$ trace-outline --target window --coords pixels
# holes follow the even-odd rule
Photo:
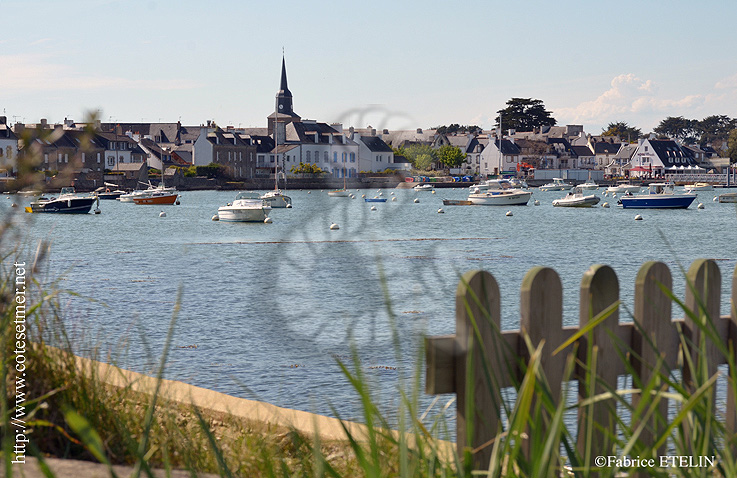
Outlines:
[[[270,155],[270,162],[273,163],[275,162],[275,157],[274,155]]]
[[[48,159],[48,154],[44,154],[44,163],[48,164],[49,160]]]
[[[115,164],[115,157],[113,156],[109,156],[108,159],[108,165],[110,166],[114,166]]]
[[[101,155],[98,151],[97,156],[97,163],[99,164],[101,161]]]
[[[306,160],[307,162],[311,162],[311,151],[307,150],[309,151],[306,151]]]
[[[338,161],[338,154],[339,153],[335,152],[333,154],[333,161],[334,163]]]
[[[324,158],[323,162],[328,163],[329,161],[329,155],[328,151],[324,151]]]

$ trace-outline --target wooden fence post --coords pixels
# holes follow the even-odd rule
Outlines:
[[[578,390],[580,400],[585,400],[606,391],[607,387],[616,389],[620,357],[617,352],[613,341],[618,332],[618,308],[611,315],[581,339],[578,352],[580,360],[585,363],[588,370],[580,371]],[[610,435],[616,435],[616,404],[612,399],[587,405],[579,409],[578,450],[588,463],[593,463],[593,457],[611,455],[611,442]],[[588,322],[619,300],[619,286],[617,276],[611,267],[603,265],[596,265],[589,268],[583,277],[580,288],[580,328],[585,327]],[[589,348],[591,353],[591,361],[588,360]]]
[[[543,342],[541,366],[552,396],[556,403],[560,398],[561,387],[567,354],[561,353],[553,357],[552,352],[566,339],[562,325],[562,286],[558,274],[552,269],[544,267],[535,267],[528,272],[523,279],[521,288],[520,303],[521,337],[527,334],[532,349],[536,349]],[[526,456],[530,459],[532,437],[530,435],[523,445]],[[535,432],[542,437],[546,436],[546,429],[539,429]],[[520,349],[526,346],[520,337]],[[534,403],[529,409],[535,410]],[[543,424],[548,423],[544,419]]]
[[[687,280],[684,305],[696,315],[701,326],[706,325],[705,318],[710,317],[716,328],[721,326],[720,315],[721,283],[721,276],[720,271],[715,261],[706,259],[700,259],[693,262],[687,273]],[[694,366],[698,367],[699,362],[705,360],[709,377],[716,373],[718,365],[722,360],[718,349],[715,345],[691,318],[687,316],[684,320],[690,342],[690,355]],[[693,383],[697,371],[689,368],[686,362],[683,372],[684,382],[687,386]],[[699,349],[703,340],[704,349]]]
[[[733,353],[737,353],[737,265],[733,272],[732,282],[729,325],[728,344]],[[731,370],[728,377],[726,427],[732,434],[737,433],[737,397],[735,397],[734,389],[735,385],[731,378],[731,374],[735,371]],[[735,449],[733,446],[733,453],[735,453]]]
[[[500,326],[500,296],[497,282],[490,273],[483,271],[471,271],[463,275],[456,291],[456,335],[426,339],[427,374],[426,387],[427,393],[457,393],[457,450],[461,458],[469,448],[473,454],[473,465],[475,469],[487,469],[491,458],[491,443],[500,431],[499,424],[501,401],[500,390],[510,382],[499,377],[507,372],[506,357],[507,347],[502,338]]]
[[[679,342],[676,330],[672,323],[672,300],[660,287],[664,287],[667,291],[672,291],[672,278],[669,268],[663,263],[651,261],[643,264],[638,273],[635,282],[635,294],[634,317],[640,328],[639,332],[635,331],[632,336],[632,365],[637,377],[633,377],[633,386],[637,387],[636,379],[641,387],[646,387],[653,382],[652,392],[658,392],[663,382],[657,377],[667,375],[669,370],[676,366]],[[662,398],[647,425],[642,431],[640,439],[645,446],[651,446],[663,431],[667,423],[668,401]],[[632,405],[635,410],[642,406],[641,414],[645,414],[653,397],[634,394],[632,398]],[[659,456],[665,454],[665,444],[657,450]],[[639,423],[632,423],[633,430]]]

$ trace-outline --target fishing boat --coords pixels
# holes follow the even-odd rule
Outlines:
[[[176,203],[179,196],[177,192],[155,191],[154,192],[132,198],[132,202],[139,205],[172,205]]]
[[[507,205],[526,205],[531,197],[532,192],[514,188],[508,180],[504,179],[494,179],[486,182],[488,189],[484,191],[477,192],[471,191],[468,197],[468,201],[475,205],[506,206]]]
[[[552,182],[545,184],[539,188],[542,191],[551,191],[570,190],[574,185],[567,183],[561,178],[553,178]]]
[[[585,195],[582,188],[580,186],[576,186],[561,199],[557,199],[552,202],[553,206],[558,207],[592,207],[599,203],[600,198],[593,194]]]
[[[631,194],[625,194],[618,202],[623,208],[640,209],[684,209],[689,207],[692,202],[697,198],[696,194],[679,194],[674,192],[674,187],[673,183],[651,183],[646,193],[633,195]]]
[[[236,196],[233,202],[219,208],[217,215],[219,221],[234,222],[264,222],[272,208],[264,201],[258,193],[254,192],[239,192]]]
[[[73,187],[65,187],[61,189],[60,194],[56,197],[41,197],[30,203],[30,207],[26,207],[26,212],[39,213],[85,214],[89,212],[93,204],[99,203],[99,199],[95,196],[85,195],[77,195]]]

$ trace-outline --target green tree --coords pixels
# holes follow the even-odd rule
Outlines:
[[[554,126],[557,122],[552,116],[551,112],[546,110],[542,100],[527,98],[513,98],[507,101],[507,107],[496,112],[501,116],[501,123],[502,130],[514,129],[520,131],[530,131],[537,127],[544,126]],[[498,115],[495,122],[499,123],[500,119]]]
[[[431,170],[433,162],[437,161],[436,151],[431,146],[423,144],[414,144],[403,148],[403,156],[408,159],[414,168],[420,170]]]
[[[461,125],[453,123],[447,126],[438,126],[430,129],[435,129],[438,134],[457,134],[474,133],[482,129],[476,125]]]
[[[737,120],[736,120],[724,115],[711,115],[698,122],[697,128],[700,134],[699,142],[702,146],[711,143],[722,141],[726,141],[731,131],[737,127]]]
[[[324,173],[322,169],[315,165],[311,163],[304,163],[300,162],[299,165],[295,166],[290,169],[290,172],[297,174],[309,174],[316,175]]]
[[[737,129],[734,129],[729,133],[727,142],[728,148],[726,153],[730,160],[730,164],[737,163]]]
[[[436,154],[439,162],[449,168],[459,168],[466,158],[466,154],[456,147],[451,145],[444,145],[437,149]]]
[[[660,122],[659,126],[653,129],[659,135],[688,143],[697,141],[698,131],[698,121],[684,118],[682,115],[678,117],[668,117]]]
[[[602,135],[607,136],[619,136],[624,141],[635,142],[643,135],[640,129],[629,125],[625,122],[621,121],[617,122],[609,123],[607,129],[603,129]]]

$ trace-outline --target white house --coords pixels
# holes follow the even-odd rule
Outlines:
[[[17,169],[18,145],[18,138],[7,124],[7,120],[5,116],[0,116],[0,176],[7,176]]]
[[[490,136],[488,144],[481,153],[480,175],[495,175],[507,173],[513,173],[516,175],[520,165],[521,159],[521,151],[514,142],[506,139],[501,139],[501,147],[498,139]]]
[[[635,176],[656,175],[661,175],[672,173],[701,172],[705,170],[699,167],[695,159],[690,155],[685,153],[675,141],[671,140],[640,139],[630,162],[631,166],[630,173]]]

